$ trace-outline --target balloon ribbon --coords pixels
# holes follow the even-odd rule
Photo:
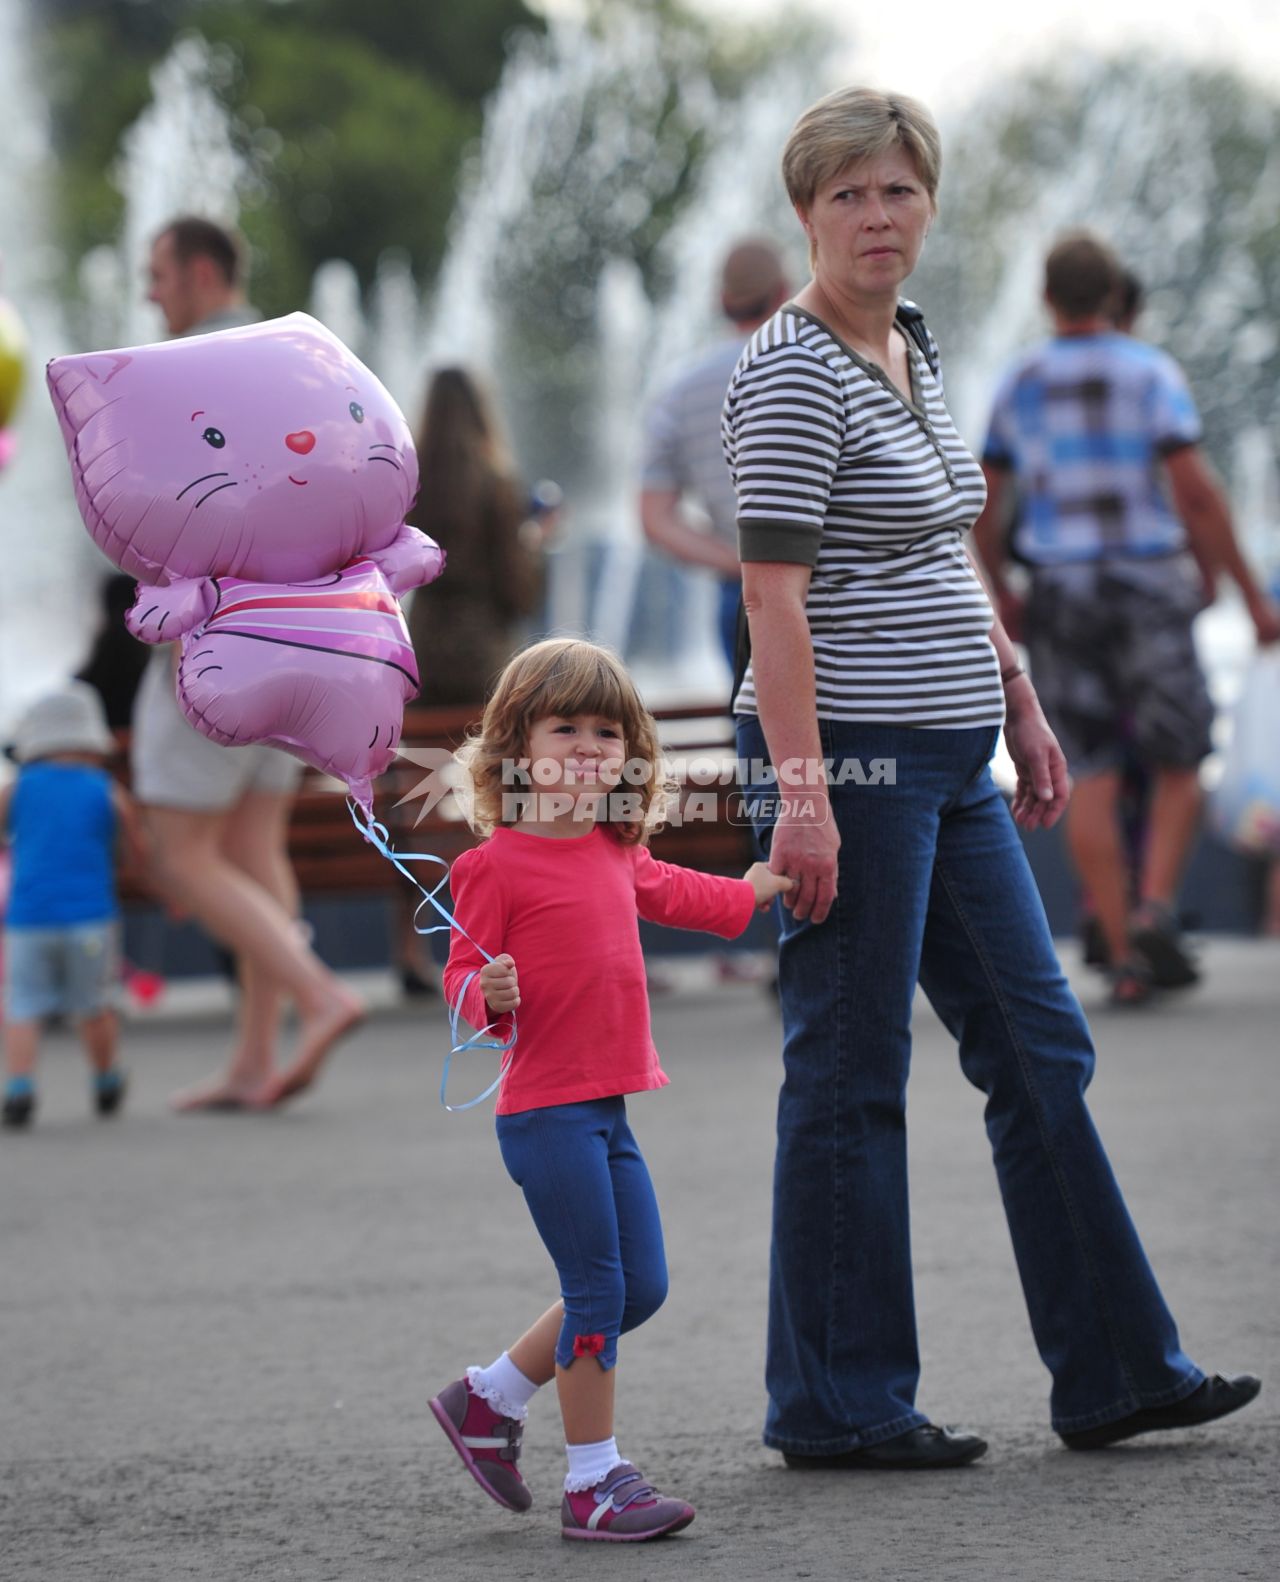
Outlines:
[[[503,1043],[485,1037],[498,1025],[492,1022],[469,1037],[460,1039],[459,1021],[466,992],[479,971],[472,971],[464,980],[455,999],[449,1006],[451,1048],[445,1058],[440,1090],[440,1103],[451,1113],[459,1113],[481,1104],[498,1089],[510,1067],[517,1036],[516,1017],[512,1012],[510,1036]],[[346,804],[361,835],[419,891],[422,897],[414,912],[414,931],[424,937],[446,930],[455,930],[470,942],[489,963],[495,958],[470,935],[438,897],[439,891],[447,884],[449,864],[437,855],[430,853],[398,852],[391,846],[387,828],[358,805],[351,797]],[[452,1056],[471,1050],[494,1050],[503,1056],[498,1074],[484,1092],[464,1103],[451,1105],[447,1100],[447,1087]],[[445,869],[437,883],[429,890],[405,864],[430,863]],[[421,912],[432,907],[442,920],[428,927],[419,924]]]

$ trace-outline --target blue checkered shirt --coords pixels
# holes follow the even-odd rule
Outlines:
[[[1185,533],[1169,502],[1160,464],[1171,452],[1200,442],[1203,427],[1181,370],[1166,353],[1120,333],[1056,337],[1022,357],[1006,375],[997,394],[983,455],[985,463],[1015,472],[1019,510],[1013,540],[1016,553],[1034,566],[1112,559],[1165,556],[1185,548]]]

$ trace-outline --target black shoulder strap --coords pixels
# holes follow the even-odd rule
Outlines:
[[[939,375],[939,365],[936,350],[928,334],[922,312],[914,303],[904,299],[899,302],[895,317],[897,322],[915,343],[921,352],[935,377]]]

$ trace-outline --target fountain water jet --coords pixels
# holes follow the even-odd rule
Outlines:
[[[94,567],[100,563],[81,526],[57,424],[41,385],[45,360],[67,348],[68,340],[58,289],[62,265],[43,198],[52,188],[46,108],[36,92],[25,10],[19,0],[0,0],[0,101],[6,109],[6,148],[0,167],[0,286],[23,317],[31,346],[26,388],[14,425],[18,446],[15,458],[0,476],[0,540],[5,558],[0,583],[0,733],[7,732],[17,711],[34,695],[67,677],[87,646],[92,618]]]

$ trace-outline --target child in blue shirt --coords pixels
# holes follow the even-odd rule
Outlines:
[[[42,1023],[57,1013],[75,1018],[93,1071],[92,1098],[98,1115],[114,1115],[123,1101],[127,1078],[117,1063],[118,1024],[113,1000],[119,975],[118,916],[113,857],[120,832],[135,847],[138,838],[131,803],[103,766],[114,745],[97,693],[84,682],[73,682],[33,703],[18,725],[13,753],[21,767],[16,780],[0,790],[0,830],[12,845],[12,874],[5,931],[4,1061],[6,1081],[0,1118],[6,1127],[26,1127],[36,1107],[34,1076]]]

